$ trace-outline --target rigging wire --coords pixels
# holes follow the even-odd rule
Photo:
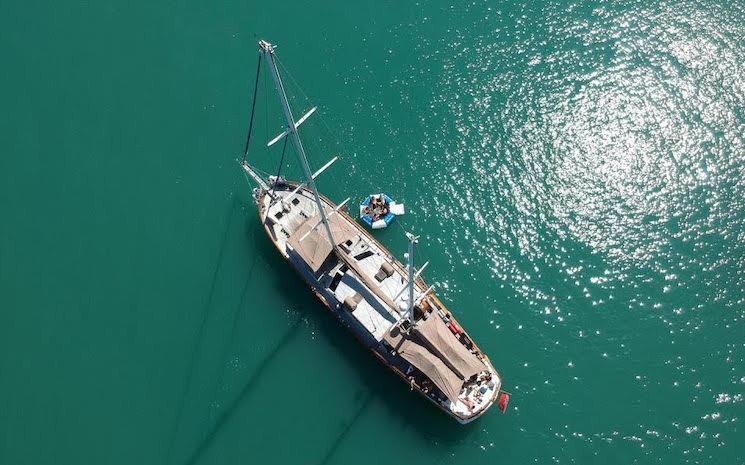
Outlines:
[[[285,136],[284,138],[284,142],[281,156],[280,160],[279,165],[275,179],[275,181],[272,187],[272,195],[274,192],[277,184],[276,179],[278,179],[280,175],[286,151],[289,136]]]
[[[321,143],[327,138],[324,136],[328,135],[328,140],[336,143],[336,147],[342,149],[342,153],[347,153],[346,148],[334,134],[326,123],[325,119],[318,114],[313,120],[319,119],[323,126],[320,128],[327,133],[322,135],[317,141],[313,136],[304,140],[311,146],[311,152],[322,152]],[[307,104],[311,101],[307,94],[286,66],[275,55],[275,59],[283,75],[289,78],[285,82],[287,88],[292,87],[293,91],[296,91],[295,100]]]
[[[331,129],[323,116],[320,113],[317,118],[321,124],[321,128],[332,141],[336,143],[337,147],[340,147],[342,153],[348,154],[352,153],[347,147],[342,140],[339,139],[335,133]],[[288,76],[290,81],[297,89],[301,95],[306,101],[311,101],[292,73],[289,70],[276,56],[275,58],[284,75]],[[373,187],[369,191],[378,193],[383,192],[382,187],[376,184],[374,186],[369,179],[364,180],[365,187]]]
[[[288,76],[293,84],[295,85],[306,102],[309,101],[309,98],[297,81],[296,81],[294,77],[279,59],[275,54],[275,61],[278,63],[282,70],[284,75]]]
[[[308,96],[288,68],[275,55],[275,60],[278,64],[281,70],[283,75],[288,77],[290,82],[300,95],[306,102],[310,101]],[[336,143],[337,147],[341,147],[343,153],[351,153],[343,142],[336,135],[330,128],[322,114],[319,114],[316,119],[320,120],[322,130],[326,133],[329,138]],[[383,192],[382,186],[372,182],[370,179],[357,179],[356,182],[359,186],[361,180],[364,187],[371,188],[370,192],[378,193]],[[410,225],[408,221],[404,221],[401,217],[398,217],[395,222],[402,232],[405,237],[407,233],[413,233]],[[405,170],[406,172],[407,184],[411,184],[413,176],[411,164],[407,164]],[[418,246],[416,256],[423,258],[427,261],[428,253],[424,252]],[[313,146],[316,147],[316,141],[312,138],[308,139]]]
[[[251,167],[255,170],[253,171],[255,171],[263,177],[268,179],[271,175],[271,173],[261,169],[254,166]]]
[[[289,77],[291,82],[298,90],[306,102],[311,101],[307,95],[304,91],[302,87],[294,77],[292,73],[287,68],[276,56],[275,58],[283,72],[283,74]],[[324,118],[323,119],[320,114],[317,118],[323,126],[323,128],[331,139],[336,142],[337,145],[341,147],[344,153],[350,153],[345,145],[335,134],[330,128],[326,122]]]
[[[265,98],[265,103],[264,107],[265,111],[265,140],[269,141],[268,122],[268,111],[269,113],[268,97],[269,91],[264,92]],[[268,89],[267,80],[268,80],[266,66],[263,74],[265,89]],[[265,145],[267,154],[271,153],[268,145]]]
[[[243,158],[243,162],[245,162],[247,157],[253,126],[256,104],[256,100],[258,88],[262,57],[260,52],[258,58],[256,75],[253,95],[252,102],[252,106],[250,119],[246,142],[245,145]]]
[[[286,76],[290,80],[282,80],[286,90],[293,90],[290,92],[286,92],[288,100],[293,99],[296,107],[300,103],[308,104],[311,100],[297,81],[284,64],[275,55],[275,60],[282,73],[282,76]],[[302,142],[311,148],[310,153],[321,152],[321,148],[314,137],[308,137]],[[320,122],[324,122],[322,118]]]

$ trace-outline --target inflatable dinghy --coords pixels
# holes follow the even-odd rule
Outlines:
[[[380,194],[372,194],[366,197],[360,204],[360,219],[372,229],[379,229],[386,228],[396,217],[405,214],[404,204],[393,201],[388,195],[382,193]]]

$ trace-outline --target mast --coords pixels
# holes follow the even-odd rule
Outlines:
[[[295,122],[277,65],[273,44],[260,39],[259,45],[262,52],[268,59],[277,92],[287,123],[287,132],[291,136],[306,179],[305,184],[312,190],[317,207],[329,241],[335,254],[355,272],[366,287],[390,307],[395,310],[396,306],[394,301],[379,288],[359,266],[352,257],[348,256],[338,248],[336,241],[333,236],[328,219],[315,184],[314,178],[329,166],[331,161],[312,175],[303,146],[296,128],[315,110],[313,109],[301,118]],[[268,144],[270,145],[280,139],[275,138]]]
[[[337,247],[325,212],[308,163],[307,157],[297,130],[297,125],[292,114],[287,97],[277,65],[274,53],[274,46],[266,41],[260,39],[259,44],[262,51],[268,59],[272,73],[273,78],[278,95],[287,123],[287,131],[292,138],[294,146],[306,179],[306,183],[312,190],[321,220],[323,224],[332,247],[336,251]]]
[[[407,232],[406,235],[409,240],[407,258],[408,280],[408,318],[412,323],[414,320],[414,284],[415,279],[414,272],[414,245],[418,238]]]

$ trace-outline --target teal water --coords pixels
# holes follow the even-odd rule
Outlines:
[[[0,18],[3,70],[0,74],[0,464],[164,464],[592,463],[743,464],[745,407],[745,7],[741,1],[451,2],[145,2],[31,2],[7,3]],[[298,112],[316,103],[321,109],[302,129],[313,167],[339,152],[343,158],[318,180],[321,190],[337,201],[382,189],[408,205],[401,225],[423,235],[418,257],[432,262],[425,274],[500,371],[513,396],[507,415],[494,410],[472,425],[460,426],[413,394],[340,329],[281,260],[258,225],[248,185],[236,163],[243,148],[259,36],[276,42],[280,60],[308,98],[287,78]],[[274,95],[262,91],[250,159],[264,170],[275,171],[281,147],[261,148],[281,127]],[[399,227],[375,234],[400,257],[406,246]],[[288,176],[300,173],[290,155]]]

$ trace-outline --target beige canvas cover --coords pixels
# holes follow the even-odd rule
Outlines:
[[[407,338],[403,337],[397,333],[397,328],[393,328],[395,336],[389,331],[384,337],[398,352],[402,357],[426,375],[445,395],[449,399],[455,404],[463,384],[462,380],[435,355],[425,347]]]
[[[463,345],[448,328],[442,319],[432,314],[427,320],[421,321],[414,327],[414,331],[420,336],[428,347],[436,354],[463,380],[465,380],[478,373],[486,369],[484,363]]]
[[[288,242],[291,247],[299,254],[315,273],[320,267],[331,252],[332,248],[323,224],[320,224],[303,239],[301,240],[312,227],[319,223],[320,219],[319,215],[316,215],[306,221],[289,237]],[[349,225],[344,218],[337,214],[328,218],[331,231],[337,244],[342,243],[353,237],[357,234],[353,226]]]

